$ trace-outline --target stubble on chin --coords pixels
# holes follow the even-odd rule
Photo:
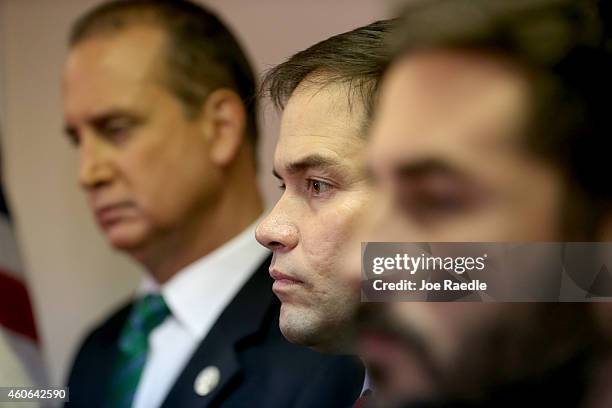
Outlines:
[[[313,319],[310,313],[306,310],[301,310],[293,305],[282,304],[279,320],[279,326],[282,333],[286,339],[292,343],[304,346],[309,347],[316,343],[316,326],[312,321]]]

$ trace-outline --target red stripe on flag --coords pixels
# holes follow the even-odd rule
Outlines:
[[[10,276],[8,272],[0,268],[0,324],[8,329],[25,336],[37,342],[38,338],[34,321],[32,308],[26,287],[23,282]]]

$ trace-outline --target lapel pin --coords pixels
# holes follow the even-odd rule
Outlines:
[[[220,372],[218,368],[214,366],[208,366],[201,371],[196,378],[194,382],[194,391],[200,396],[205,396],[212,392],[218,384],[220,379]]]

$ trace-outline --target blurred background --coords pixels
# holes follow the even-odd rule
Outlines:
[[[112,251],[97,230],[76,182],[76,154],[64,136],[60,79],[69,27],[76,17],[100,1],[90,0],[0,0],[0,142],[2,146],[4,186],[12,212],[44,355],[52,384],[63,384],[76,347],[85,333],[129,295],[139,283],[140,271],[128,258]],[[330,36],[389,16],[389,2],[374,0],[313,0],[306,2],[295,0],[199,0],[210,7],[234,30],[249,55],[258,74],[280,62],[292,54]],[[265,102],[261,108],[260,182],[269,206],[278,198],[279,192],[271,175],[271,161],[278,128],[278,114]]]

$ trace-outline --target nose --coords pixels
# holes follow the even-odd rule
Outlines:
[[[296,247],[299,241],[299,230],[295,224],[284,210],[282,204],[282,198],[273,209],[258,226],[256,230],[256,238],[259,243],[274,252],[280,251],[287,252]]]
[[[80,139],[79,152],[79,163],[78,180],[81,187],[87,190],[96,188],[107,184],[112,180],[113,174],[113,170],[105,147],[102,142],[97,140],[95,136],[91,135],[85,135]]]

